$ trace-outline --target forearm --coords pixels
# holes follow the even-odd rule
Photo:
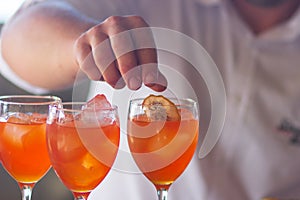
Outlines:
[[[16,73],[23,79],[34,85],[49,89],[60,89],[72,85],[73,82],[79,69],[74,56],[73,47],[75,40],[85,31],[97,23],[81,14],[68,5],[59,1],[55,2],[39,3],[17,13],[4,27],[2,33],[2,53],[5,60]]]

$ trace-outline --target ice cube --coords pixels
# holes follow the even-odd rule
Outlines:
[[[31,124],[31,120],[30,115],[22,113],[17,112],[15,113],[11,113],[8,117],[7,122],[4,127],[2,133],[2,140],[11,145],[15,145],[17,149],[18,148],[22,148],[23,146],[23,137],[26,135],[30,134],[30,133],[34,127],[30,126],[27,126]]]
[[[85,104],[82,108],[82,112],[79,113],[75,118],[75,119],[85,123],[84,124],[86,125],[95,125],[99,126],[108,125],[112,123],[115,119],[115,117],[112,110],[108,109],[113,107],[111,105],[109,102],[103,94],[99,94]]]
[[[111,105],[105,96],[106,95],[100,94],[99,94],[94,97],[94,98],[87,102],[87,104],[83,107],[83,111],[85,109],[96,109],[94,110],[106,108],[111,108]]]
[[[84,109],[77,117],[76,115],[76,120],[83,122],[86,126],[95,125],[99,126],[100,125],[102,126],[111,124],[116,120],[114,115],[113,115],[111,110],[96,110]]]
[[[46,123],[47,118],[47,114],[34,113],[29,117],[31,118],[31,122],[34,124],[39,124]]]
[[[28,114],[17,112],[15,113],[13,113],[8,116],[7,122],[9,123],[24,124],[31,124],[31,116]]]
[[[195,118],[193,112],[187,109],[182,108],[179,110],[180,114],[182,120],[187,120],[194,119]]]
[[[97,124],[97,117],[95,111],[88,108],[84,108],[86,109],[83,109],[80,113],[75,116],[75,120],[81,122],[80,124],[86,125],[87,126],[91,124]]]

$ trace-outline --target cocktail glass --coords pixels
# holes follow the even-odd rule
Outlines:
[[[31,198],[32,190],[35,184],[44,176],[51,166],[47,151],[46,140],[46,121],[50,105],[56,106],[61,101],[59,97],[52,96],[15,95],[17,96],[0,96],[0,151],[2,163],[3,166],[10,175],[17,181],[22,193],[22,200],[30,200]]]
[[[170,99],[175,103],[180,115],[180,120],[171,120],[160,117],[161,113],[158,113],[157,117],[155,113],[153,113],[153,118],[146,117],[145,110],[142,104],[143,99],[135,99],[130,101],[128,120],[128,142],[131,153],[138,167],[141,171],[155,186],[159,200],[167,200],[168,190],[172,184],[182,173],[186,168],[191,160],[195,151],[197,145],[199,124],[198,118],[198,107],[195,101],[188,99],[180,99],[182,100]],[[157,111],[162,113],[162,109],[154,108],[153,112]],[[169,109],[165,107],[163,109]]]
[[[86,200],[93,189],[100,184],[109,172],[117,155],[120,137],[120,128],[117,107],[106,108],[84,109],[85,104],[72,102],[64,103],[59,107],[53,106],[50,110],[47,122],[47,142],[50,159],[54,170],[60,179],[64,184],[73,194],[75,200]]]

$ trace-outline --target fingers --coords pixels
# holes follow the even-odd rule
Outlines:
[[[101,27],[97,28],[97,26],[94,30],[90,30],[96,32],[92,34],[95,36],[91,38],[90,39],[90,43],[92,47],[92,54],[96,65],[100,71],[104,80],[113,87],[117,89],[123,88],[125,85],[123,78],[120,73],[119,69],[118,68],[118,64],[116,61],[115,56],[111,47],[110,41],[107,35],[98,30]]]
[[[75,55],[80,68],[90,79],[95,81],[104,80],[113,87],[117,89],[123,88],[125,85],[124,81],[118,69],[114,54],[112,51],[110,43],[107,35],[102,33],[102,31],[98,30],[100,28],[96,27],[90,30],[77,39],[74,46],[75,51]]]
[[[130,31],[128,31],[128,25],[124,17],[112,17],[108,18],[104,27],[106,31],[107,35],[109,35],[110,39],[110,44],[113,52],[116,58],[117,65],[120,72],[125,81],[127,86],[131,89],[136,90],[140,88],[142,83],[141,75],[141,71],[138,65],[137,55],[136,55],[134,42],[131,36]]]
[[[75,47],[77,51],[75,51],[75,56],[77,60],[77,62],[83,72],[92,80],[100,80],[100,79],[102,75],[100,71],[94,61],[93,57],[91,53],[92,52],[91,47],[88,43],[83,40],[85,39],[80,38],[79,42],[76,42]]]
[[[165,90],[167,85],[167,81],[165,77],[161,74],[158,68],[157,52],[153,36],[151,30],[148,25],[141,17],[137,16],[131,16],[127,18],[129,23],[132,28],[131,34],[134,39],[134,43],[136,51],[136,55],[138,60],[138,64],[142,67],[142,79],[145,85],[151,88],[156,91],[161,91]]]
[[[162,91],[166,88],[167,82],[165,77],[160,72],[157,65],[157,57],[154,40],[151,31],[146,23],[142,18],[136,16],[120,17],[115,16],[109,18],[102,23],[90,29],[79,38],[77,40],[75,44],[75,55],[78,63],[82,71],[92,80],[104,80],[114,88],[123,88],[126,84],[130,89],[135,90],[139,89],[143,83],[154,90],[158,91]]]

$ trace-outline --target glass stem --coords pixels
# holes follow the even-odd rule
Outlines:
[[[168,190],[164,188],[159,189],[157,190],[158,200],[167,200],[168,192]]]
[[[32,191],[32,187],[28,185],[23,185],[21,188],[22,196],[22,200],[31,200]]]
[[[81,193],[73,192],[74,200],[87,200],[90,193],[91,192]]]
[[[84,197],[80,196],[79,197],[75,197],[75,199],[73,200],[86,200]]]

